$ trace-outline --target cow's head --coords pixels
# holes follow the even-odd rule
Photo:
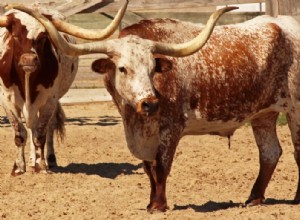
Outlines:
[[[62,59],[59,54],[56,47],[52,44],[51,40],[45,28],[38,20],[21,10],[24,6],[14,5],[7,8],[15,8],[8,11],[2,16],[0,16],[0,42],[0,56],[0,77],[7,88],[14,84],[18,86],[22,96],[24,98],[29,86],[26,87],[27,83],[31,85],[31,90],[35,92],[37,84],[41,84],[46,88],[52,85],[59,71],[59,63]],[[90,39],[103,39],[109,37],[117,28],[126,10],[128,2],[127,0],[114,19],[104,30],[90,30],[83,33],[82,28],[75,26],[64,21],[64,16],[55,10],[37,7],[33,6],[34,10],[45,15],[58,29],[75,36]],[[67,35],[63,35],[65,40],[71,40]],[[34,92],[30,92],[32,96]]]
[[[146,114],[147,115],[153,115],[158,109],[158,99],[154,89],[152,81],[153,77],[156,72],[162,72],[162,69],[171,68],[171,62],[163,58],[154,58],[152,51],[154,46],[152,41],[145,40],[133,35],[111,41],[108,41],[106,45],[108,49],[107,53],[108,57],[96,60],[92,63],[92,68],[96,73],[105,74],[105,79],[106,85],[114,98],[121,97],[121,99],[117,100],[121,105],[127,104],[133,107],[137,112]]]
[[[2,61],[0,64],[1,72],[1,78],[8,88],[11,84],[15,84],[22,88],[20,88],[21,93],[24,93],[24,84],[25,73],[29,71],[33,78],[35,78],[36,73],[42,68],[52,72],[57,72],[58,64],[56,59],[51,59],[55,56],[53,51],[51,49],[51,42],[47,32],[44,27],[35,19],[26,13],[16,10],[9,10],[6,14],[0,17],[0,25],[2,28],[0,29],[1,39],[1,52],[0,57]]]
[[[122,105],[125,104],[132,106],[137,112],[152,116],[158,109],[158,98],[153,88],[152,79],[155,72],[164,72],[172,67],[172,63],[166,59],[162,58],[155,58],[158,54],[170,56],[181,57],[190,55],[196,52],[203,47],[211,34],[216,23],[220,16],[226,12],[235,9],[235,7],[227,7],[215,12],[211,16],[202,32],[195,38],[188,42],[180,44],[172,44],[157,42],[140,38],[136,36],[127,36],[123,38],[115,39],[102,42],[95,42],[78,45],[70,44],[60,37],[52,24],[44,17],[30,10],[26,11],[43,23],[52,39],[55,45],[69,55],[78,55],[94,53],[105,53],[109,58],[95,60],[92,66],[93,70],[100,73],[107,73],[108,83],[108,90],[113,93],[113,98],[117,99],[117,103]]]

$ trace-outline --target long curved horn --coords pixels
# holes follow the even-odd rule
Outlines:
[[[109,37],[110,36],[115,32],[119,25],[126,11],[129,0],[125,0],[125,2],[121,9],[119,9],[119,10],[112,22],[111,22],[109,26],[102,30],[99,30],[85,29],[78,26],[73,25],[67,22],[63,21],[59,19],[51,19],[52,22],[57,29],[58,30],[65,33],[72,35],[79,38],[90,40],[102,40]],[[11,7],[27,13],[33,16],[32,14],[32,10],[29,10],[25,7],[21,5],[11,5]]]
[[[1,16],[0,17],[0,27],[5,27],[9,26],[10,22],[7,16],[3,15]]]
[[[24,12],[29,14],[35,18],[44,26],[48,33],[54,45],[57,47],[67,55],[72,56],[77,56],[86,54],[97,53],[107,53],[107,48],[105,43],[101,43],[101,45],[98,45],[96,49],[94,47],[94,43],[88,43],[76,45],[77,44],[68,43],[59,33],[56,29],[52,22],[43,15],[36,11],[23,6],[17,9],[20,10]]]
[[[202,32],[198,36],[192,40],[186,43],[178,44],[169,44],[157,42],[153,42],[154,46],[153,53],[158,53],[166,55],[175,56],[179,57],[182,56],[187,56],[199,50],[205,43],[208,39],[216,23],[220,16],[226,12],[230,11],[238,7],[226,7],[215,12],[211,15],[209,20],[206,26]],[[66,54],[72,56],[77,56],[86,54],[97,53],[103,53],[107,54],[108,52],[107,44],[103,40],[100,45],[99,43],[86,43],[77,45],[66,42],[64,38],[60,35],[52,23],[46,17],[42,15],[37,12],[27,8],[26,7],[24,11],[28,13],[42,23],[48,32],[51,39],[56,46]]]
[[[157,42],[156,41],[155,46],[152,52],[155,53],[171,56],[178,57],[182,57],[190,55],[196,52],[205,45],[205,44],[209,38],[219,18],[225,13],[238,8],[239,7],[226,7],[221,9],[220,9],[212,14],[209,19],[206,25],[200,34],[192,40],[191,41],[180,44],[173,44]]]
[[[93,53],[107,53],[107,49],[105,45],[107,44],[103,44],[97,46],[98,50],[95,51],[93,47],[93,43],[89,43],[78,45],[70,43],[67,42],[59,33],[55,27],[52,22],[43,15],[36,11],[32,9],[30,9],[24,6],[19,6],[18,4],[18,10],[25,12],[37,19],[45,28],[47,31],[54,45],[57,47],[67,55],[72,56],[76,56]],[[9,5],[8,8],[15,8],[15,6],[13,5]]]

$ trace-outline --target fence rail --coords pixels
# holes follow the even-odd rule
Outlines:
[[[176,12],[176,10],[192,12],[210,12],[215,10],[216,6],[223,5],[235,4],[256,3],[264,3],[265,0],[202,0],[138,0],[130,0],[128,10],[132,12],[152,11],[167,12]],[[23,4],[27,5],[38,4],[46,7],[55,8],[65,15],[67,17],[71,15],[76,14],[81,12],[85,13],[96,12],[103,13],[112,12],[116,12],[120,7],[124,0],[51,0],[53,1],[45,0],[5,0],[0,3],[0,12],[1,10],[1,5],[10,4],[12,3],[17,4]],[[3,7],[2,10],[3,13]]]
[[[205,11],[210,11],[214,10],[216,6],[223,5],[241,4],[252,3],[266,3],[266,13],[271,15],[276,16],[280,14],[287,15],[300,15],[300,0],[208,0],[139,0],[130,0],[128,10],[133,12],[144,11],[172,11],[176,10],[187,11],[198,11],[204,8]],[[120,7],[124,0],[54,0],[50,1],[46,0],[26,0],[26,2],[23,0],[7,0],[0,3],[0,8],[1,10],[1,5],[13,3],[16,3],[29,5],[35,3],[49,7],[52,7],[57,9],[67,16],[78,13],[83,12],[106,12],[117,11]]]

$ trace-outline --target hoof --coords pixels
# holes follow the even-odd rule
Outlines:
[[[52,174],[53,172],[49,170],[41,170],[40,173],[43,174]]]
[[[32,173],[39,173],[40,171],[39,167],[37,166],[30,166],[30,169]]]
[[[245,202],[245,205],[248,207],[260,205],[264,203],[265,201],[265,199],[263,198],[259,198],[255,199],[250,199]]]
[[[54,154],[51,154],[47,159],[47,163],[49,168],[54,168],[58,166],[57,164],[56,157]]]
[[[35,166],[30,166],[31,168],[31,172],[34,173],[45,173],[43,174],[51,173],[47,167],[48,166],[43,165],[43,164],[41,165],[37,163],[36,162]]]
[[[13,168],[11,174],[13,176],[18,176],[24,174],[26,172],[25,167],[20,167],[15,163],[14,162]]]
[[[294,199],[292,202],[293,205],[299,205],[300,203],[300,199]]]
[[[147,212],[152,213],[150,214],[154,213],[158,213],[165,212],[170,208],[165,204],[166,205],[153,204],[149,204],[147,207]]]
[[[18,176],[22,175],[26,172],[18,171],[14,171],[16,172],[11,172],[11,176],[15,177]]]

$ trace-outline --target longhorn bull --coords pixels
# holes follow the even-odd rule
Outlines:
[[[78,66],[78,56],[73,56],[65,55],[63,51],[53,45],[47,32],[43,26],[36,19],[21,11],[13,9],[7,12],[0,18],[0,100],[14,130],[15,135],[14,140],[18,151],[16,160],[13,168],[12,175],[23,174],[26,170],[24,154],[24,148],[27,138],[27,127],[29,132],[30,140],[30,152],[29,165],[37,172],[42,170],[47,172],[49,167],[56,166],[56,160],[53,143],[53,137],[54,131],[57,127],[63,136],[64,128],[64,114],[61,106],[59,100],[69,89],[76,75]],[[50,20],[60,29],[77,37],[82,37],[80,28],[63,21],[64,17],[54,10],[40,8],[41,13],[45,13]],[[119,23],[125,12],[128,2],[126,0],[124,5],[118,13],[114,20],[107,28],[102,31],[91,30],[88,34],[102,39],[107,37],[115,31]],[[58,34],[69,42],[75,43],[75,39],[64,34]],[[44,150],[44,146],[47,142],[47,155],[45,161]],[[23,126],[22,115],[25,122]]]

